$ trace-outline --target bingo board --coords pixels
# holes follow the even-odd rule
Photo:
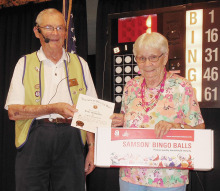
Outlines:
[[[138,75],[139,68],[138,67],[133,54],[125,54],[123,55],[114,55],[114,88],[114,99],[115,103],[120,105],[121,103],[122,98],[123,90],[124,85],[131,79]]]
[[[117,17],[111,20],[111,36],[110,40],[111,44],[111,52],[109,56],[112,68],[111,73],[112,85],[111,89],[113,94],[111,92],[111,99],[115,104],[115,113],[120,111],[123,92],[124,85],[132,78],[138,75],[139,68],[138,67],[133,54],[133,45],[138,36],[146,32],[157,32],[166,31],[166,27],[163,27],[163,22],[170,22],[171,18],[173,21],[173,11],[167,13],[159,9],[152,14],[149,12],[135,16],[128,16],[119,18]],[[170,63],[168,67],[172,70],[180,71],[180,69],[183,65],[184,60],[180,58],[183,53],[179,54],[176,50],[181,49],[183,40],[183,35],[180,31],[183,27],[176,25],[169,28],[177,27],[178,29],[176,33],[169,35],[172,42],[170,49],[175,50],[173,54],[170,55]],[[179,22],[179,17],[181,13],[182,6],[174,11],[177,16],[175,18],[175,22]],[[178,39],[174,38],[178,32]],[[107,93],[108,89],[104,92]]]

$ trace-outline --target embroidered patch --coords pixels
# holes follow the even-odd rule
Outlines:
[[[40,95],[40,91],[36,91],[35,94],[36,97],[39,97]]]
[[[39,99],[34,100],[38,103],[39,101],[40,103],[40,99]]]
[[[79,91],[81,91],[85,88],[80,88]]]
[[[69,79],[69,85],[70,87],[75,86],[79,85],[78,84],[78,82],[76,78],[72,79]]]
[[[37,67],[35,67],[35,69],[38,73],[39,72],[39,68]]]
[[[35,87],[35,89],[39,89],[40,88],[39,84],[37,84],[33,87]]]

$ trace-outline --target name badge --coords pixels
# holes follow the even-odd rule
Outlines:
[[[79,85],[78,84],[78,82],[76,78],[72,79],[69,79],[69,85],[70,87],[75,86]]]

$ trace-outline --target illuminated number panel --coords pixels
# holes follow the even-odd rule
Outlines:
[[[219,39],[220,15],[220,3],[206,4],[203,5],[207,5],[201,8],[196,9],[186,10],[186,50],[185,54],[186,58],[186,78],[190,80],[195,91],[196,95],[201,107],[206,108],[220,108],[220,93],[218,93],[220,89],[219,68],[219,51],[220,43]]]
[[[210,9],[205,9],[203,12],[204,23],[203,30],[203,54],[204,54],[203,58],[203,62],[202,83],[203,81],[202,90],[202,101],[203,101],[206,108],[208,103],[209,107],[220,107],[220,77],[219,79],[220,63],[219,56],[220,42],[219,38],[220,32],[220,7],[216,8]]]

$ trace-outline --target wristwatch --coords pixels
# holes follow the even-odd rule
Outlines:
[[[94,143],[88,143],[88,145],[87,143],[88,147],[93,146],[96,144]]]

